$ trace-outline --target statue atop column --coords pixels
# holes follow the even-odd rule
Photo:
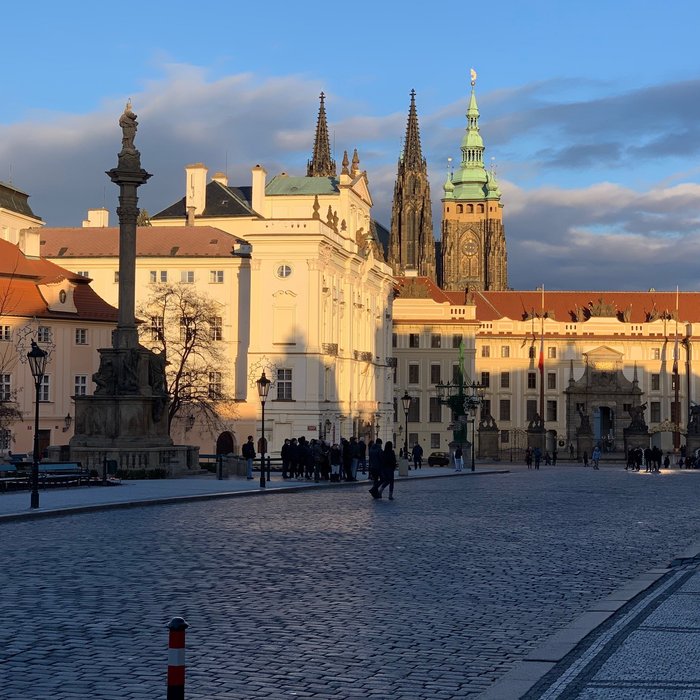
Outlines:
[[[134,140],[138,125],[137,116],[132,110],[132,104],[130,98],[126,104],[123,114],[119,117],[119,125],[122,129],[123,136],[122,139],[122,150],[120,155],[127,152],[137,152],[134,145]]]

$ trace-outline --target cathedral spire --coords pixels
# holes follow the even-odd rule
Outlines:
[[[316,133],[314,143],[312,159],[307,162],[307,177],[336,177],[336,166],[335,161],[331,158],[331,154],[326,113],[325,108],[325,94],[321,91],[320,98],[320,105],[318,115]]]
[[[399,159],[397,177],[395,185],[389,246],[389,262],[395,274],[403,274],[408,270],[436,281],[435,243],[432,224],[432,211],[426,161],[422,155],[415,98],[416,94],[412,89],[407,123],[406,136],[402,153]]]
[[[423,161],[415,99],[416,92],[413,88],[410,93],[411,99],[407,123],[406,134],[403,152],[403,160],[406,167],[410,169],[420,169],[422,165]]]

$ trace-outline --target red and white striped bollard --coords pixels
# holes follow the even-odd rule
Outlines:
[[[184,700],[185,696],[184,692],[185,684],[185,632],[189,625],[182,617],[174,617],[167,626],[169,629],[169,640],[167,686],[167,700]]]

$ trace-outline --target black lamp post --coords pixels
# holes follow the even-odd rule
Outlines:
[[[260,487],[265,488],[266,486],[265,473],[265,454],[266,450],[265,431],[265,404],[270,386],[271,382],[266,376],[264,369],[261,376],[256,382],[261,403],[262,409],[262,430],[261,451]]]
[[[408,415],[413,397],[411,397],[408,393],[406,389],[405,392],[401,400],[405,416],[405,424],[404,447],[404,458],[408,460]]]
[[[35,422],[32,471],[32,485],[30,507],[34,509],[39,507],[38,477],[39,477],[39,412],[40,390],[45,372],[48,354],[43,350],[33,341],[31,343],[31,349],[27,354],[29,365],[35,384]]]

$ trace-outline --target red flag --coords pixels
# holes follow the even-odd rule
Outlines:
[[[544,368],[544,353],[543,336],[541,335],[540,351],[539,356],[538,365],[538,369],[542,372]]]

